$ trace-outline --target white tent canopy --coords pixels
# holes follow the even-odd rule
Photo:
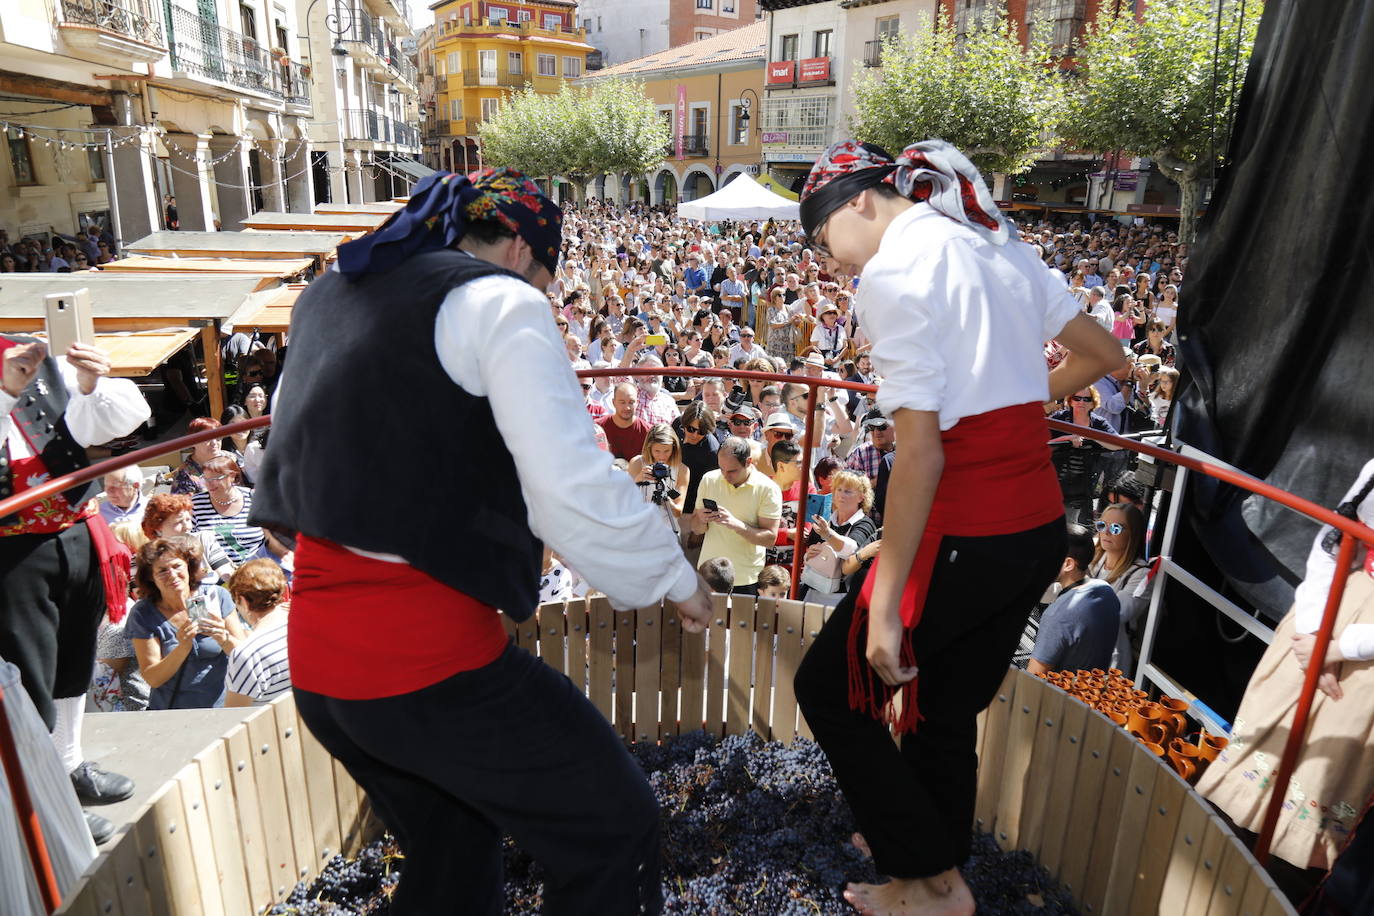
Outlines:
[[[706,221],[768,219],[795,220],[799,218],[799,203],[780,196],[762,185],[746,174],[740,173],[724,187],[711,194],[696,200],[679,204],[676,211],[679,217]]]

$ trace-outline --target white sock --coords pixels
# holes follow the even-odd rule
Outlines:
[[[75,770],[84,759],[81,741],[81,730],[84,717],[85,695],[75,697],[54,699],[55,713],[55,725],[51,735],[65,769],[69,773]]]

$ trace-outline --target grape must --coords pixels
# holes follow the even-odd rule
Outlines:
[[[871,862],[849,842],[856,826],[822,751],[813,742],[800,738],[789,744],[766,742],[753,733],[719,739],[700,731],[659,743],[636,743],[629,749],[644,770],[660,806],[662,823],[664,913],[688,916],[812,916],[854,912],[841,896],[846,883],[877,881]],[[404,862],[389,837],[366,848],[357,860],[335,857],[315,881],[298,885],[286,902],[268,911],[279,916],[383,916]],[[1026,852],[1003,852],[988,835],[976,835],[971,858],[961,869],[977,900],[979,914],[1031,914],[1051,916],[1076,913],[1071,899]],[[503,847],[506,914],[541,913],[543,876],[539,865],[507,838]]]

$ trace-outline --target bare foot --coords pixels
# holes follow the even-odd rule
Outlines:
[[[856,832],[851,836],[851,843],[866,859],[872,859],[872,851],[862,833]]]
[[[973,916],[975,905],[971,892],[957,871],[954,869],[928,879],[895,879],[883,884],[867,884],[851,883],[844,892],[845,899],[863,916]]]

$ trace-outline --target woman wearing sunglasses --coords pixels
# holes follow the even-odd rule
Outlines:
[[[1049,434],[1054,466],[1060,485],[1065,513],[1069,522],[1091,527],[1093,516],[1093,501],[1099,488],[1100,456],[1103,449],[1112,450],[1116,448],[1075,434],[1065,434],[1052,429]],[[1114,434],[1118,431],[1095,411],[1101,406],[1101,397],[1096,387],[1090,385],[1068,396],[1067,407],[1050,415],[1051,419]]]
[[[797,699],[839,782],[885,884],[850,884],[844,896],[859,912],[972,914],[975,901],[957,869],[969,856],[976,789],[976,715],[994,699],[1031,607],[1065,561],[1067,539],[1061,499],[1044,436],[1043,402],[1076,392],[1123,365],[1121,345],[1090,317],[1029,245],[1019,240],[998,211],[977,168],[943,140],[913,144],[895,158],[871,145],[845,140],[829,148],[808,176],[799,214],[809,243],[830,275],[862,276],[860,308],[881,382],[876,404],[895,423],[898,446],[888,484],[883,547],[863,581],[845,595],[808,650],[795,679]],[[1047,372],[1042,342],[1056,337],[1070,352],[1058,368]],[[896,692],[904,692],[900,717],[893,714]]]
[[[1121,624],[1111,666],[1125,671],[1131,668],[1140,639],[1138,626],[1149,603],[1148,580],[1149,567],[1144,561],[1145,523],[1143,513],[1128,501],[1107,505],[1096,524],[1098,542],[1094,558],[1088,569],[1088,576],[1109,582],[1116,593],[1120,603]]]

